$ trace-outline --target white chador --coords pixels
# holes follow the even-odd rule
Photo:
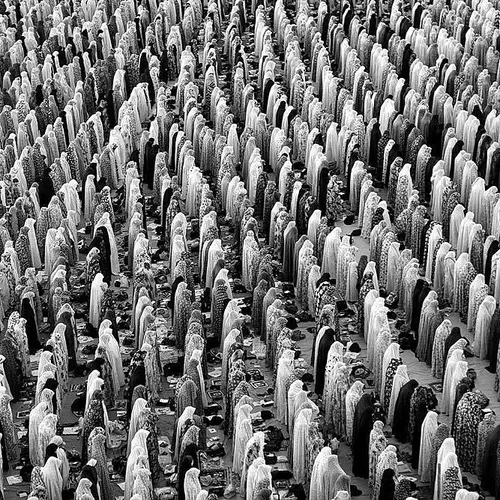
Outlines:
[[[131,450],[131,444],[134,437],[136,433],[139,428],[139,417],[141,413],[147,406],[147,401],[142,398],[137,398],[132,409],[130,420],[130,424],[129,428],[127,450],[127,454],[129,454]]]
[[[288,392],[288,428],[291,438],[293,435],[294,417],[297,410],[303,403],[307,401],[307,392],[304,388],[304,383],[300,379],[294,381],[290,386]]]
[[[474,354],[481,359],[486,359],[488,352],[488,340],[491,322],[496,308],[496,301],[494,297],[490,295],[487,295],[479,307],[475,326],[474,345]]]
[[[459,467],[457,456],[455,452],[455,443],[453,438],[446,438],[438,451],[437,458],[434,492],[433,500],[442,500],[444,496],[444,492],[443,488],[445,475],[446,470],[452,467],[457,467],[459,471],[459,478],[461,482],[461,473]]]
[[[131,450],[127,459],[125,481],[124,496],[125,500],[130,500],[132,495],[134,479],[134,470],[139,466],[145,466],[149,469],[148,451],[147,444],[147,437],[149,436],[149,432],[144,429],[139,429],[132,440],[131,445]]]
[[[85,193],[84,218],[87,223],[92,220],[93,216],[93,202],[96,191],[95,178],[93,174],[87,176],[84,188],[85,189]]]
[[[30,461],[33,466],[43,466],[43,461],[39,460],[38,447],[38,435],[39,427],[45,416],[49,414],[49,405],[46,401],[40,403],[30,412],[29,419],[29,453]]]
[[[314,421],[318,413],[317,407],[313,408],[305,408],[300,411],[295,420],[293,442],[293,472],[295,480],[299,483],[305,481],[307,473],[306,471],[307,457],[303,450],[308,449],[308,436],[311,423]]]
[[[336,227],[328,234],[325,240],[324,248],[323,253],[323,257],[321,269],[323,273],[329,273],[331,277],[335,277],[337,273],[337,259],[338,249],[341,243],[341,237],[342,231],[340,227]]]
[[[453,386],[453,381],[455,378],[455,369],[459,362],[463,362],[465,358],[462,349],[457,349],[452,352],[447,362],[443,384],[443,411],[447,416],[453,410],[453,406],[451,404],[454,399],[456,386]]]
[[[48,500],[54,500],[62,498],[63,479],[60,471],[61,469],[61,462],[57,457],[50,456],[41,470],[42,477],[46,490]]]
[[[38,463],[44,463],[45,457],[46,448],[50,443],[53,438],[56,434],[57,428],[57,416],[54,414],[48,413],[41,422],[38,429]]]
[[[99,322],[101,310],[101,302],[107,285],[104,281],[104,277],[101,273],[97,273],[92,283],[91,288],[90,298],[89,317],[89,323],[93,325],[95,328],[99,328]]]
[[[98,370],[93,370],[89,375],[87,381],[86,401],[85,412],[88,408],[92,399],[93,394],[98,390],[101,390],[104,384],[104,380],[100,378],[100,374]]]
[[[197,496],[201,491],[201,485],[199,480],[200,470],[193,467],[186,472],[184,480],[184,491],[186,500],[196,500]]]
[[[99,339],[99,345],[105,349],[111,364],[114,387],[117,394],[125,382],[125,377],[123,369],[122,359],[118,342],[113,335],[110,327],[103,329],[103,332],[100,328]],[[109,320],[104,320],[103,322],[109,322]]]
[[[429,411],[426,416],[422,424],[421,435],[421,440],[419,454],[419,464],[418,471],[421,477],[420,478],[422,482],[427,482],[431,481],[430,472],[431,474],[430,460],[434,436],[438,427],[438,417],[437,413],[433,411]]]
[[[243,284],[247,290],[252,290],[251,275],[253,269],[254,259],[258,255],[259,247],[254,235],[253,231],[249,230],[245,238],[243,243],[242,258],[242,280]]]
[[[247,477],[246,500],[253,500],[255,497],[254,493],[257,486],[265,481],[272,485],[271,466],[265,464],[265,459],[262,457],[257,457],[250,466],[248,470]]]
[[[79,196],[77,191],[78,185],[76,180],[72,179],[61,187],[61,191],[64,195],[64,203],[66,207],[68,212],[72,210],[76,213],[76,218],[75,222],[78,226],[80,224],[81,216],[81,204]]]
[[[25,226],[28,227],[28,235],[30,247],[30,253],[32,261],[33,266],[37,269],[41,268],[42,264],[36,235],[35,226],[35,219],[31,218],[27,218],[25,222]]]
[[[65,451],[62,447],[64,444],[63,440],[61,436],[54,436],[50,444],[54,444],[58,446],[56,453],[57,457],[61,462],[61,474],[63,481],[63,490],[68,488],[70,465],[69,467],[69,462]]]
[[[456,394],[456,390],[457,386],[464,377],[466,377],[468,368],[468,363],[465,361],[458,361],[456,364],[452,374],[450,384],[450,388],[448,405],[448,414],[451,414],[453,418],[453,414],[455,406]]]
[[[233,471],[239,475],[240,475],[243,467],[244,455],[245,448],[253,433],[250,414],[253,406],[245,404],[240,406],[236,420],[234,440],[233,465]]]
[[[399,365],[396,370],[393,381],[388,412],[388,423],[392,424],[396,404],[399,393],[402,387],[410,380],[407,369],[407,365]]]
[[[328,446],[321,449],[316,458],[313,467],[311,476],[309,500],[322,500],[326,498],[325,483],[324,485],[323,478],[327,475],[328,459],[332,455],[331,448]]]
[[[275,392],[275,403],[277,410],[277,420],[284,424],[287,424],[288,397],[286,387],[286,383],[294,369],[294,363],[295,351],[288,349],[286,349],[281,356],[278,363]]]
[[[247,475],[249,468],[251,464],[248,461],[249,451],[252,447],[256,446],[257,450],[257,457],[264,457],[264,450],[265,438],[264,433],[259,431],[255,433],[252,437],[247,443],[244,454],[243,468],[241,474],[241,480],[240,487],[242,492],[246,491],[247,479]]]
[[[450,404],[452,393],[455,394],[455,387],[452,387],[452,381],[455,368],[459,362],[465,360],[464,353],[462,349],[457,349],[451,353],[451,354],[446,365],[443,382],[443,410],[447,416],[453,407],[450,408]]]
[[[174,459],[178,458],[181,442],[181,432],[184,425],[188,420],[192,419],[195,413],[196,409],[191,406],[187,406],[181,415],[178,419],[175,431],[175,442],[174,455]]]

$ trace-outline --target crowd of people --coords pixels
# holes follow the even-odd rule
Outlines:
[[[475,386],[491,383],[493,395],[499,391],[500,287],[499,99],[500,21],[496,4],[484,0],[363,2],[206,0],[4,1],[0,5],[0,298],[0,424],[3,476],[20,464],[29,477],[28,500],[162,499],[166,480],[179,500],[213,500],[218,497],[267,500],[278,492],[302,500],[347,500],[364,494],[374,500],[471,500],[500,495],[499,427],[494,402]],[[62,436],[67,402],[79,413],[79,457],[70,453]],[[24,447],[19,448],[14,407],[27,393],[32,399]],[[171,421],[169,467],[165,467],[160,443],[165,421]],[[436,383],[422,384],[407,362],[416,358]],[[91,361],[82,357],[82,334],[94,338]],[[121,432],[122,469],[109,467]],[[109,418],[120,399],[126,399],[125,420]],[[0,494],[7,500],[18,494],[2,476]],[[221,470],[207,479],[207,457],[216,458]],[[84,390],[76,399],[71,383],[84,375]],[[214,441],[207,430],[220,426],[221,439]],[[177,355],[167,363],[162,354],[165,346]],[[165,400],[171,412],[158,411]],[[172,398],[164,399],[173,380]],[[121,492],[114,476],[123,478]]]

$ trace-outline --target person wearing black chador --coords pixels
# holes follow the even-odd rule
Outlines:
[[[26,297],[22,299],[20,306],[20,316],[26,320],[26,331],[28,339],[29,352],[33,354],[41,347],[36,324],[36,315],[29,297]]]
[[[418,332],[420,317],[421,312],[423,303],[425,299],[431,290],[430,284],[424,279],[419,279],[416,284],[413,296],[412,318],[411,325],[412,330],[414,330],[418,339]]]
[[[445,347],[443,355],[444,364],[443,369],[443,375],[445,372],[447,359],[448,357],[448,353],[450,349],[456,342],[462,338],[461,331],[459,327],[453,327],[450,333],[446,339],[445,342]]]
[[[322,336],[317,347],[317,356],[315,360],[315,394],[322,395],[325,381],[325,369],[329,350],[335,339],[335,333],[332,328],[328,328]]]
[[[92,484],[91,487],[92,496],[97,500],[99,500],[98,483],[98,476],[96,467],[92,465],[85,464],[82,469],[80,479],[85,478],[90,480]]]
[[[498,478],[497,466],[498,458],[497,451],[500,440],[500,426],[498,424],[488,436],[482,463],[479,464],[482,472],[481,483],[481,488],[488,491],[492,494],[498,493],[495,490],[499,488],[497,476]],[[499,496],[495,494],[495,498],[499,498]]]
[[[386,469],[382,475],[379,495],[377,500],[393,500],[395,491],[395,483],[394,479],[395,475],[395,471],[392,469]]]
[[[368,450],[370,433],[373,427],[373,397],[369,394],[364,394],[359,401],[355,410],[353,422],[353,429],[352,448],[353,460],[352,471],[354,475],[359,477],[368,478],[369,474],[369,455]]]
[[[64,336],[65,336],[68,353],[68,371],[75,371],[77,367],[77,362],[76,353],[77,347],[75,341],[76,336],[74,331],[73,324],[74,320],[72,314],[69,310],[66,310],[60,313],[57,321],[57,325],[61,323],[65,325]]]
[[[43,206],[48,206],[48,205],[55,193],[53,182],[50,176],[50,169],[46,168],[43,173],[39,183],[39,191],[40,205]]]
[[[499,346],[500,340],[500,307],[497,303],[497,306],[491,322],[489,335],[488,358],[486,358],[490,361],[490,365],[486,369],[491,373],[495,373],[497,364],[497,354]]]
[[[178,500],[185,500],[184,482],[185,476],[187,471],[193,467],[195,467],[195,461],[193,456],[189,455],[185,455],[180,461],[179,465],[178,476]]]
[[[419,385],[416,380],[412,379],[403,386],[400,391],[396,402],[392,430],[395,437],[404,444],[408,439],[408,431],[410,415],[410,401],[414,391]]]
[[[163,194],[163,198],[161,206],[162,208],[161,220],[162,222],[162,235],[163,239],[165,238],[166,224],[166,216],[167,210],[169,206],[173,191],[172,187],[168,187],[164,192]]]
[[[159,146],[154,144],[154,140],[152,137],[146,144],[145,148],[144,157],[144,169],[143,178],[144,182],[148,185],[149,189],[153,189],[153,182],[155,167],[156,157],[159,150]]]
[[[415,418],[413,430],[412,443],[412,467],[418,470],[419,462],[419,455],[421,442],[422,432],[422,425],[425,418],[428,412],[428,407],[426,402],[420,402],[417,407],[414,414]]]
[[[100,253],[100,271],[103,275],[105,282],[109,284],[111,283],[112,272],[111,267],[111,252],[108,233],[106,229],[100,226],[96,231],[95,236],[91,242],[89,246],[89,250],[95,247],[99,249]]]

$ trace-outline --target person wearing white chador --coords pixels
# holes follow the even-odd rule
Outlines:
[[[308,436],[310,425],[313,422],[317,415],[317,409],[306,408],[302,410],[295,419],[293,441],[293,474],[295,479],[298,483],[305,482],[307,474],[306,468],[307,464],[307,453],[304,451],[308,449]]]
[[[243,467],[244,455],[246,445],[253,435],[253,431],[252,427],[250,414],[252,409],[252,406],[248,404],[244,404],[239,408],[235,426],[233,452],[233,472],[240,475]]]
[[[337,273],[337,261],[338,249],[341,243],[341,237],[342,231],[340,227],[335,227],[327,236],[325,240],[323,251],[323,257],[322,261],[321,270],[324,273],[329,273],[331,277],[335,277]]]
[[[475,326],[474,345],[474,354],[481,359],[486,359],[488,353],[490,328],[492,320],[496,307],[496,301],[494,297],[488,294],[484,299],[479,307]]]
[[[384,451],[380,455],[378,459],[377,466],[376,475],[373,498],[378,499],[379,497],[381,483],[382,477],[384,473],[387,469],[393,469],[396,473],[397,464],[397,460],[396,447],[392,445],[388,445]]]
[[[57,457],[50,456],[41,470],[42,476],[46,489],[46,500],[61,500],[62,494],[63,480],[61,474],[61,462]]]
[[[119,344],[113,335],[111,328],[106,328],[102,334],[99,334],[99,346],[102,346],[105,350],[108,356],[112,369],[113,385],[115,393],[115,397],[118,396],[118,392],[125,382],[125,378]],[[103,322],[110,320],[104,320]]]
[[[47,447],[50,443],[53,438],[56,434],[57,428],[57,416],[54,414],[47,414],[44,418],[40,424],[38,431],[38,460],[43,463],[45,456],[45,452]]]
[[[183,412],[177,420],[174,432],[175,432],[175,444],[173,457],[175,461],[179,458],[179,454],[181,443],[181,433],[186,422],[194,417],[196,410],[193,406],[186,406]]]
[[[338,456],[333,453],[327,457],[327,461],[326,474],[323,475],[321,479],[323,483],[324,498],[333,498],[335,493],[335,486],[338,479],[345,473],[341,466],[340,467]]]
[[[90,299],[89,316],[89,323],[96,328],[100,327],[99,326],[99,322],[101,311],[101,304],[107,284],[104,281],[104,277],[102,273],[97,273],[91,285]]]
[[[39,427],[45,416],[50,413],[48,403],[44,401],[39,403],[29,414],[29,455],[30,461],[33,466],[43,466],[43,457],[40,456],[38,452],[39,448],[38,444],[39,432]]]
[[[196,500],[206,500],[209,494],[208,491],[204,490],[201,490],[198,494],[196,498]]]
[[[274,400],[277,411],[276,417],[282,424],[287,424],[287,419],[288,397],[286,384],[294,368],[295,351],[286,348],[283,352],[278,362],[278,365],[275,388],[275,396]]]
[[[242,280],[243,284],[248,291],[252,290],[252,285],[250,277],[252,272],[252,268],[258,255],[259,251],[259,246],[255,238],[253,231],[249,230],[246,235],[243,243],[242,258]]]
[[[375,290],[379,290],[379,284],[376,264],[372,261],[369,261],[366,266],[363,272],[363,277],[369,275],[367,274],[371,274],[374,287]]]
[[[373,370],[374,374],[375,384],[376,391],[380,393],[381,389],[381,384],[385,374],[382,373],[383,357],[387,350],[393,351],[390,346],[391,342],[391,333],[389,329],[385,327],[379,330],[376,338],[374,356]],[[393,352],[389,355],[392,356]],[[395,352],[398,347],[394,351]]]
[[[272,482],[271,470],[271,466],[265,464],[265,459],[261,457],[257,457],[248,469],[246,493],[246,500],[253,500],[255,496],[258,491],[257,487],[261,484],[267,484],[270,489]]]
[[[346,376],[345,364],[343,363],[344,347],[342,343],[335,341],[329,349],[325,368],[324,367],[325,379],[323,393],[323,399],[325,402],[324,411],[325,419],[329,428],[335,426],[338,434],[340,429],[343,436],[345,427],[345,421],[343,417],[341,422],[336,422],[335,415],[345,415],[345,404],[339,404],[340,402],[345,403],[345,394],[349,387],[349,375]]]
[[[324,446],[318,454],[313,465],[310,484],[309,500],[322,500],[330,497],[326,497],[325,484],[322,479],[326,476],[329,462],[328,459],[332,453],[330,446]]]
[[[38,243],[36,237],[35,225],[36,221],[32,218],[27,218],[25,222],[25,226],[28,227],[28,236],[30,244],[30,253],[33,265],[36,269],[40,269],[42,265],[39,249]]]
[[[264,458],[264,453],[265,437],[264,433],[259,431],[260,432],[255,432],[251,439],[247,443],[245,448],[242,472],[241,471],[240,492],[242,495],[245,490],[246,492],[247,478],[247,474],[250,467],[254,460],[259,457]]]
[[[439,449],[437,454],[436,469],[433,500],[442,500],[443,496],[443,491],[442,487],[444,478],[444,473],[448,464],[453,461],[453,456],[456,461],[456,453],[455,442],[453,438],[449,437],[444,440]]]
[[[369,368],[373,368],[375,359],[375,348],[378,335],[382,331],[390,330],[388,322],[387,314],[389,310],[385,305],[385,299],[381,297],[375,299],[371,308],[368,321],[368,327],[366,331],[367,355],[367,360]],[[365,308],[365,314],[368,312]]]
[[[304,384],[301,379],[293,381],[288,390],[288,395],[287,399],[288,405],[288,411],[287,415],[288,429],[290,436],[292,436],[293,432],[294,417],[296,410],[301,404],[307,400],[307,392],[304,388]]]
[[[445,319],[438,327],[435,332],[433,343],[432,351],[431,372],[432,376],[439,379],[443,379],[444,360],[445,346],[446,340],[451,332],[452,328],[451,320]]]
[[[350,492],[343,490],[339,490],[333,500],[351,500],[351,497]],[[409,500],[408,498],[407,500]]]
[[[149,468],[147,440],[150,432],[144,429],[139,429],[132,440],[131,445],[131,450],[127,458],[125,477],[124,500],[130,500],[133,493],[133,486],[135,478],[134,475],[134,470],[141,464]]]
[[[387,423],[392,424],[396,404],[401,388],[410,380],[407,369],[407,365],[402,364],[398,366],[395,373],[392,387],[389,406],[387,414],[388,414]]]
[[[139,428],[139,417],[142,411],[146,408],[148,403],[145,399],[141,398],[137,398],[134,403],[131,414],[130,419],[128,438],[127,450],[127,454],[129,454],[131,450],[131,444],[134,437],[136,433]],[[179,443],[176,441],[176,445]]]
[[[79,482],[77,488],[75,492],[75,500],[82,500],[88,496],[88,495],[92,495],[91,486],[92,488],[92,483],[90,479],[86,478],[82,478]]]
[[[202,488],[199,480],[200,470],[194,467],[186,472],[184,480],[183,489],[184,487],[185,500],[196,500],[197,496],[200,492]]]
[[[57,445],[56,456],[61,462],[61,466],[60,470],[63,482],[63,489],[67,489],[69,482],[69,475],[70,469],[69,462],[66,453],[66,451],[61,447],[65,444],[61,436],[54,436],[52,439],[50,444],[54,444]]]
[[[357,404],[361,398],[364,392],[364,383],[358,380],[354,382],[346,394],[345,400],[346,408],[345,412],[346,414],[346,439],[348,444],[352,444],[352,440],[354,417],[355,411]]]
[[[485,282],[485,276],[482,274],[477,274],[474,279],[470,285],[469,290],[468,308],[467,327],[467,331],[472,332],[475,330],[475,326],[479,307],[483,299],[487,294],[487,292],[483,294],[483,290],[489,290]]]
[[[462,484],[462,478],[461,471],[459,466],[458,459],[456,454],[452,452],[445,455],[440,463],[438,461],[439,472],[436,473],[436,484],[438,487],[438,496],[435,495],[434,500],[445,500],[445,487],[446,473],[449,469],[453,468],[458,470],[458,478],[460,486],[461,488]]]
[[[370,432],[368,444],[369,464],[369,488],[373,493],[376,478],[376,474],[378,459],[380,455],[387,447],[387,439],[383,432],[384,422],[378,420],[373,423],[373,427]]]
[[[457,386],[464,377],[466,377],[468,369],[468,363],[465,361],[459,361],[454,368],[449,387],[450,387],[449,400],[446,405],[449,413],[453,419],[453,414],[455,407],[456,394],[456,390]]]
[[[420,480],[423,482],[427,482],[431,481],[430,473],[431,474],[430,458],[434,436],[437,430],[438,424],[438,414],[433,411],[429,411],[426,416],[422,424],[421,431],[421,438],[419,454],[419,461],[418,472],[420,475]]]
[[[447,416],[454,406],[450,406],[450,402],[453,396],[454,400],[455,388],[457,387],[452,387],[452,381],[455,368],[457,364],[465,359],[462,349],[457,349],[452,352],[446,364],[445,373],[443,383],[443,395],[442,402],[443,406],[442,410]]]
[[[104,380],[100,376],[100,372],[97,370],[93,370],[89,375],[87,381],[86,399],[86,403],[85,410],[87,410],[89,406],[93,396],[94,392],[101,389],[104,384]]]
[[[479,493],[462,489],[461,489],[457,491],[455,496],[455,500],[479,500],[480,496]]]

